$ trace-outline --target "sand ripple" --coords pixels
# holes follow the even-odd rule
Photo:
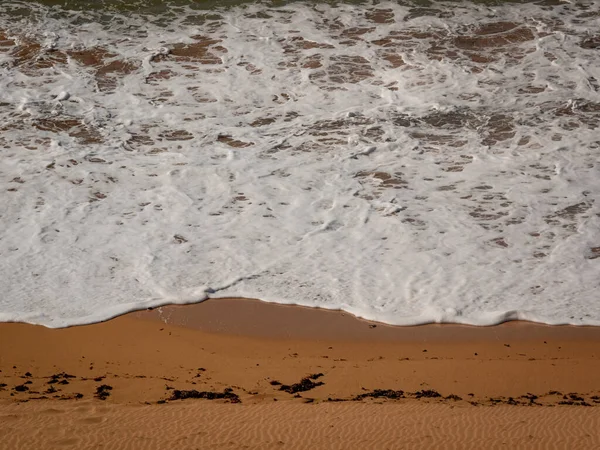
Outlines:
[[[374,405],[352,404],[297,405],[285,404],[238,406],[213,404],[150,406],[114,406],[97,407],[89,403],[79,406],[66,405],[49,408],[43,405],[10,405],[0,407],[0,418],[3,424],[0,433],[4,448],[63,448],[156,449],[161,448],[184,449],[200,448],[229,449],[264,449],[271,448],[304,449],[318,448],[337,449],[358,448],[371,449],[414,448],[474,449],[498,447],[535,449],[588,449],[600,445],[600,410],[555,408],[549,409],[499,407],[489,408],[454,408],[444,405]]]

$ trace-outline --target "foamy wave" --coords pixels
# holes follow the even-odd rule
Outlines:
[[[256,5],[206,12],[175,5],[159,16],[69,11],[4,1],[0,8],[0,189],[0,288],[0,320],[17,320],[57,327],[97,321],[138,308],[199,301],[209,297],[240,296],[348,311],[358,316],[393,324],[452,322],[487,325],[517,318],[548,323],[599,324],[600,217],[599,198],[600,37],[588,31],[600,29],[600,9],[596,3],[558,6],[516,5],[493,7],[445,4],[430,9],[388,3],[369,6],[296,4],[278,8]]]

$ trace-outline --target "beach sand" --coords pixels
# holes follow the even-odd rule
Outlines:
[[[12,323],[0,323],[0,448],[27,448],[362,448],[597,448],[600,444],[600,356],[600,327],[556,327],[514,322],[492,327],[433,325],[414,327],[392,327],[360,320],[346,313],[271,304],[247,299],[218,299],[194,305],[166,307],[133,313],[99,324],[62,329]]]

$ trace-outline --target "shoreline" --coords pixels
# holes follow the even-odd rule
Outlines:
[[[600,328],[544,325],[511,322],[492,327],[474,327],[458,325],[432,325],[396,327],[370,323],[344,313],[237,299],[222,299],[183,306],[172,306],[131,313],[103,323],[60,329],[16,323],[0,323],[0,418],[17,416],[25,422],[13,429],[25,438],[40,425],[40,417],[57,425],[67,417],[106,417],[103,430],[123,436],[122,424],[138,414],[148,415],[148,424],[130,425],[151,435],[163,420],[176,420],[179,427],[188,413],[202,418],[214,413],[222,422],[212,420],[197,442],[205,446],[226,431],[218,424],[242,419],[257,432],[238,435],[249,442],[260,439],[254,448],[270,448],[265,438],[280,431],[287,441],[296,426],[301,428],[310,422],[325,449],[331,425],[345,424],[348,444],[359,445],[368,434],[372,448],[380,448],[397,431],[425,433],[421,445],[425,448],[456,432],[447,425],[458,426],[457,413],[470,423],[480,423],[483,417],[490,417],[490,424],[481,423],[491,439],[506,439],[495,425],[523,420],[538,428],[521,437],[535,435],[540,448],[552,442],[547,436],[557,433],[583,449],[600,440],[600,384],[596,375],[600,370]],[[384,422],[385,434],[353,430],[367,425],[381,431]],[[157,448],[178,438],[165,431]],[[476,440],[462,441],[461,448],[477,447]],[[311,448],[310,439],[288,448]],[[385,420],[389,417],[412,417],[399,423]],[[589,423],[584,434],[573,435],[584,422]],[[264,415],[278,419],[272,426],[264,422]],[[440,424],[417,428],[416,417],[423,423]]]
[[[204,299],[188,303],[152,303],[148,306],[143,306],[139,304],[135,306],[127,305],[123,308],[116,308],[101,316],[89,315],[65,320],[53,318],[48,321],[40,321],[38,316],[32,316],[25,314],[17,314],[18,319],[10,318],[0,312],[0,323],[18,323],[44,327],[51,329],[61,329],[93,325],[110,321],[126,315],[138,315],[142,318],[147,311],[166,311],[165,319],[170,319],[172,315],[179,325],[197,328],[197,322],[203,322],[202,314],[210,314],[215,313],[220,316],[235,308],[243,307],[245,312],[254,314],[254,310],[259,309],[267,314],[287,317],[299,314],[306,315],[306,311],[316,311],[311,318],[323,322],[323,316],[330,314],[328,318],[336,320],[336,315],[347,316],[357,321],[391,329],[413,329],[430,326],[477,328],[492,328],[512,324],[525,324],[542,327],[563,328],[600,329],[600,323],[573,323],[566,320],[554,321],[540,321],[528,318],[531,314],[520,311],[510,311],[494,314],[503,319],[496,321],[485,321],[478,323],[471,321],[455,321],[443,319],[430,319],[411,322],[400,321],[396,323],[366,318],[344,309],[332,309],[295,303],[282,303],[247,297],[208,297]],[[249,332],[253,333],[252,328],[246,327],[243,333]],[[186,310],[185,314],[178,313],[178,309]],[[195,311],[202,304],[202,312]],[[231,326],[224,322],[226,327]],[[191,314],[193,318],[186,317]],[[276,326],[278,321],[273,322]]]
[[[395,325],[364,319],[342,310],[332,310],[321,308],[273,303],[251,298],[211,298],[198,303],[181,305],[175,304],[130,312],[133,317],[149,320],[159,320],[172,325],[214,333],[269,338],[317,339],[347,340],[351,341],[368,340],[408,341],[437,339],[448,340],[496,339],[510,337],[521,339],[529,339],[543,336],[548,333],[554,336],[583,339],[597,339],[600,343],[600,327],[588,325],[550,325],[542,323],[520,320],[508,320],[497,324],[485,326],[453,323],[430,323],[415,325]]]

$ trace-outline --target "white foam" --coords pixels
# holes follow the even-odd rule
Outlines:
[[[36,58],[24,57],[14,45],[0,47],[0,291],[0,321],[21,321],[58,327],[94,322],[136,309],[170,303],[190,303],[210,297],[239,296],[343,310],[368,319],[403,325],[441,321],[485,325],[516,319],[541,322],[600,325],[599,289],[600,281],[599,135],[600,111],[600,52],[581,44],[599,25],[598,4],[545,7],[530,4],[489,7],[466,4],[442,5],[419,17],[415,8],[390,3],[373,6],[290,5],[280,8],[255,5],[208,13],[175,6],[161,18],[113,14],[109,25],[93,12],[72,12],[17,2],[0,4],[0,29],[22,46],[40,43]],[[213,39],[201,61],[184,61],[178,43],[204,43]],[[100,69],[92,67],[72,52],[102,48]],[[478,27],[512,21],[493,36],[477,34]],[[31,10],[31,15],[15,22],[13,6]],[[117,68],[123,60],[131,64],[126,71]]]

